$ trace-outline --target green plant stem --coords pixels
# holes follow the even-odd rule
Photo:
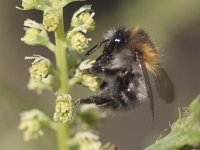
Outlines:
[[[59,92],[68,93],[69,89],[68,82],[68,76],[67,59],[67,55],[65,47],[63,43],[64,43],[64,31],[63,18],[59,25],[57,30],[55,33],[56,46],[56,50],[55,52],[57,68],[59,81]],[[69,124],[66,124],[60,123],[58,128],[57,131],[58,149],[61,150],[69,150],[68,146],[67,146],[66,142],[69,136],[68,125]]]
[[[58,123],[58,127],[56,133],[57,131],[57,138],[58,150],[70,150],[68,144],[67,146],[67,142],[69,138],[69,125],[67,124],[62,123]]]
[[[64,20],[63,22],[63,8],[59,8],[60,10],[60,22],[55,32],[55,46],[56,44],[55,53],[56,63],[57,67],[59,83],[59,92],[66,93],[70,92],[69,91],[68,78],[68,72],[67,57],[65,41]],[[69,146],[66,143],[67,140],[68,142],[69,134],[69,124],[59,123],[58,126],[56,135],[57,133],[57,138],[58,150],[69,150]],[[58,8],[60,1],[61,0],[53,0],[53,6],[56,8]]]
[[[56,59],[57,68],[59,79],[59,91],[64,93],[68,93],[69,89],[68,82],[68,71],[67,60],[67,56],[65,44],[65,37],[64,26],[63,19],[61,19],[60,23],[55,33],[56,49],[55,53]],[[63,13],[63,11],[60,12]]]
[[[55,45],[50,42],[46,45],[45,45],[50,51],[54,52],[55,50]]]

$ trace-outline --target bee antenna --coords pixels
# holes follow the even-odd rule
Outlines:
[[[106,40],[101,41],[92,48],[85,53],[81,61],[85,60],[85,59],[99,48],[105,43],[109,41],[109,39],[104,39]]]

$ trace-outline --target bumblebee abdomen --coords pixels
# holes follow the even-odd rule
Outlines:
[[[121,70],[119,75],[111,79],[106,87],[100,95],[106,98],[112,97],[111,102],[112,100],[114,105],[110,106],[106,106],[105,108],[107,108],[107,107],[115,111],[126,111],[134,108],[140,104],[142,102],[146,101],[148,98],[147,91],[146,89],[144,80],[142,75],[138,72],[126,72],[126,73],[122,70]],[[111,93],[112,94],[108,96],[107,93]]]

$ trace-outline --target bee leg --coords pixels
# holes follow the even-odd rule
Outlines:
[[[119,76],[122,77],[127,76],[125,75],[129,72],[126,70],[122,70],[118,68],[112,69],[105,68],[101,67],[94,67],[90,68],[82,70],[82,72],[86,74],[90,74],[95,75],[102,74],[106,76],[111,76],[115,75],[119,72],[120,72]]]
[[[82,104],[90,104],[95,103],[97,105],[101,105],[102,104],[110,101],[110,99],[103,98],[99,96],[89,96],[91,97],[80,99],[79,98],[79,103]]]
[[[92,67],[87,69],[81,70],[84,72],[82,73],[91,74],[96,74],[100,73],[105,72],[105,66],[109,64],[111,60],[111,57],[113,56],[109,55],[104,56],[106,55],[100,55],[95,61],[92,66]]]
[[[121,70],[117,68],[116,69],[112,69],[102,68],[102,71],[104,75],[108,76],[112,76],[116,74]]]
[[[105,103],[97,106],[102,109],[108,108],[113,110],[117,110],[117,108],[119,108],[114,101],[110,101],[110,102]]]
[[[109,69],[101,67],[93,67],[91,68],[90,68],[82,70],[83,73],[87,74],[91,74],[95,75],[100,74],[104,74],[106,76],[113,76],[114,75],[118,72],[119,72],[120,69]]]
[[[80,99],[76,102],[74,103],[77,104],[95,104],[101,108],[109,108],[114,109],[118,108],[118,105],[120,104],[116,103],[116,99],[115,98],[110,96],[110,97],[93,96],[90,96],[90,97],[82,99]]]

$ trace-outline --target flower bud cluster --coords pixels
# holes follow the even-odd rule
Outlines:
[[[35,109],[21,113],[21,121],[19,127],[20,130],[23,131],[24,138],[26,141],[33,140],[38,138],[44,134],[42,129],[42,125],[50,120],[49,119],[43,112],[42,112],[38,110]]]
[[[77,12],[72,18],[71,25],[71,27],[75,27],[74,28],[82,26],[80,27],[82,27],[81,31],[85,32],[94,30],[95,24],[95,22],[93,18],[95,14],[94,12],[90,13],[89,10],[90,12],[91,7],[86,6],[81,8],[85,8],[84,12],[83,9],[80,8]],[[81,11],[81,12],[79,11],[80,9]]]
[[[38,37],[41,31],[38,29],[32,28],[28,28],[26,31],[24,36],[21,40],[25,42],[26,44],[33,45],[37,44],[38,42],[37,43]]]
[[[99,137],[91,132],[87,131],[85,132],[81,132],[77,133],[77,136],[76,134],[75,139],[78,141],[79,145],[79,149],[82,150],[100,150],[100,149],[102,145],[103,144],[99,141]]]
[[[98,77],[87,74],[82,73],[82,71],[78,70],[76,72],[77,76],[81,77],[81,82],[84,86],[88,87],[91,91],[96,91],[99,87],[99,82]]]
[[[66,123],[67,122],[70,120],[71,120],[72,116],[73,109],[73,105],[71,96],[68,94],[59,93],[56,100],[56,105],[55,109],[54,118],[53,116],[54,121]]]
[[[87,38],[81,33],[79,32],[77,32],[70,38],[71,48],[74,49],[79,53],[83,53],[86,48],[88,48],[89,41],[91,41],[91,38]]]
[[[94,29],[95,25],[94,19],[93,18],[95,14],[94,13],[93,11],[91,14],[91,6],[89,5],[85,5],[76,11],[73,16],[71,22],[71,29],[68,33],[66,38],[68,42],[71,47],[71,49],[77,51],[78,53],[82,53],[84,52],[86,48],[88,48],[89,41],[91,41],[91,38],[86,38],[84,34],[82,33],[88,33],[86,32],[91,31]]]
[[[21,38],[21,42],[22,41],[27,44],[30,45],[34,46],[35,45],[43,45],[48,47],[51,49],[53,49],[52,47],[53,47],[52,44],[53,45],[50,41],[47,33],[44,29],[42,24],[40,24],[33,20],[29,19],[27,19],[26,21],[25,19],[24,26],[26,27],[25,30],[25,35]],[[51,48],[49,46],[51,45],[52,46]]]
[[[49,89],[49,90],[53,89],[54,77],[54,72],[55,72],[52,64],[49,59],[46,58],[42,56],[38,55],[35,55],[31,57],[27,57],[24,59],[33,59],[32,66],[29,68],[30,78],[28,85],[28,89],[33,90],[34,90],[39,94],[45,89]]]
[[[53,67],[49,59],[43,57],[38,55],[39,56],[31,57],[25,57],[28,59],[34,59],[33,64],[32,62],[32,66],[29,70],[31,77],[33,81],[38,82],[48,77],[48,74],[49,76],[51,72]]]
[[[36,91],[37,94],[41,94],[44,90],[53,90],[54,88],[54,77],[51,75],[50,75],[46,78],[45,78],[38,82],[36,82],[31,78],[30,77],[27,87],[30,91],[31,90]]]
[[[51,10],[47,12],[45,14],[44,12],[43,21],[43,25],[45,30],[49,32],[52,32],[56,30],[58,26],[60,21],[60,17],[59,12],[58,10]]]
[[[43,10],[48,9],[46,8],[50,7],[50,0],[22,0],[22,6],[24,10],[36,9]]]
[[[95,76],[88,74],[84,74],[82,71],[82,70],[90,68],[94,62],[95,61],[90,61],[89,59],[84,61],[79,65],[79,69],[76,70],[75,77],[78,78],[79,78],[79,83],[80,83],[85,86],[89,88],[92,91],[96,91],[99,87],[99,83],[100,81],[98,77],[96,76]]]
[[[37,5],[37,4],[36,0],[22,0],[22,6],[24,9],[25,10],[34,9]]]

